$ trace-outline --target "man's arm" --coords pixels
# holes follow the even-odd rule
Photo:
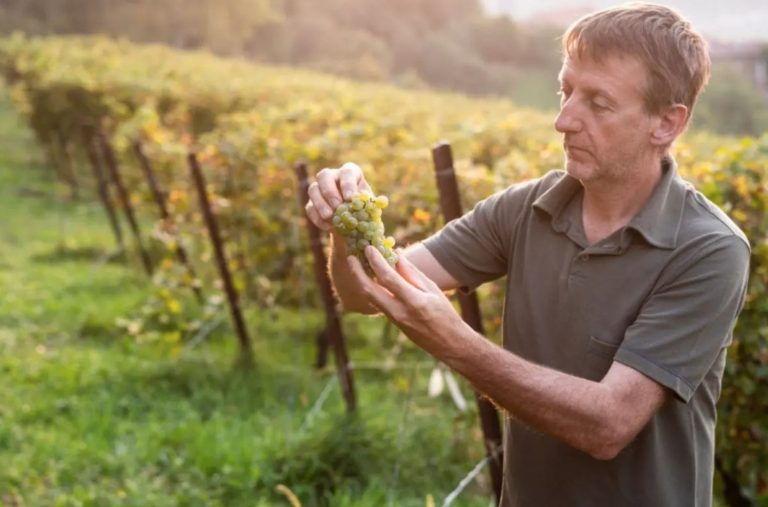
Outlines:
[[[631,368],[615,362],[600,383],[573,376],[529,362],[487,340],[465,324],[437,285],[405,259],[398,263],[396,271],[389,266],[375,249],[369,248],[365,252],[379,282],[368,279],[356,258],[349,261],[356,280],[370,302],[395,322],[418,345],[464,376],[481,392],[488,396],[510,414],[536,430],[553,436],[598,459],[612,459],[636,436],[667,398],[667,392],[660,384]]]
[[[635,438],[668,397],[667,390],[655,381],[628,366],[615,362],[601,381],[597,382],[573,376],[529,362],[477,335],[474,331],[465,329],[463,333],[475,335],[463,340],[450,340],[450,343],[462,343],[466,345],[455,351],[434,351],[451,367],[464,376],[481,392],[485,394],[516,418],[532,428],[557,438],[597,459],[606,460],[612,459]]]

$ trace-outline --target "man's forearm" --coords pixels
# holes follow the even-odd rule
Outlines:
[[[453,342],[463,344],[459,350],[438,352],[437,355],[458,372],[464,376],[481,392],[488,396],[514,417],[533,429],[557,438],[599,459],[611,459],[623,446],[624,436],[617,429],[615,408],[609,388],[600,383],[576,377],[529,362],[490,342],[467,327],[459,331],[467,337]]]
[[[347,260],[348,252],[343,239],[335,233],[330,234],[331,248],[331,253],[329,261],[329,269],[330,277],[337,295],[344,310],[354,312],[369,314],[373,314],[378,313],[377,309],[371,305],[367,297],[360,289],[359,285],[355,283],[354,279],[350,272]]]

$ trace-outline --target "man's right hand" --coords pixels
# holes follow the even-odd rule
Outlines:
[[[371,188],[365,179],[361,168],[356,163],[348,162],[338,168],[325,168],[317,173],[315,181],[310,184],[308,188],[309,200],[305,208],[308,217],[317,227],[325,231],[332,231],[332,217],[337,207],[345,201],[350,199],[353,194],[362,191],[371,192]]]

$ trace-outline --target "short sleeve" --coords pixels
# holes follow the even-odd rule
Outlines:
[[[722,350],[730,344],[734,323],[743,305],[748,280],[749,246],[736,235],[714,239],[697,250],[685,260],[679,260],[662,274],[656,287],[642,307],[636,319],[627,330],[623,341],[614,359],[641,372],[670,389],[684,402],[688,402]]]
[[[510,251],[516,225],[529,202],[538,180],[534,180],[512,186],[481,201],[468,213],[460,218],[450,222],[436,234],[425,240],[423,244],[437,260],[462,286],[464,290],[475,288],[483,283],[499,278],[507,273]]]

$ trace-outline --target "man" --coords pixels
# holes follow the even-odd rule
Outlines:
[[[339,296],[347,310],[386,314],[418,345],[460,373],[507,412],[502,506],[711,506],[716,408],[732,326],[744,300],[750,247],[742,232],[717,208],[678,177],[668,148],[687,126],[697,96],[708,78],[710,66],[704,41],[676,12],[658,5],[630,4],[585,16],[568,29],[563,38],[564,62],[559,76],[561,104],[554,128],[563,135],[566,172],[555,171],[495,194],[427,240],[406,249],[393,270],[371,246],[366,253],[377,279],[368,279],[355,257],[347,258],[344,242],[334,238],[330,271]],[[506,275],[503,349],[484,339],[463,323],[441,291],[453,288],[469,288]],[[369,188],[357,164],[346,164],[339,169],[323,169],[309,189],[308,215],[320,227],[329,231],[332,212],[349,194]]]

